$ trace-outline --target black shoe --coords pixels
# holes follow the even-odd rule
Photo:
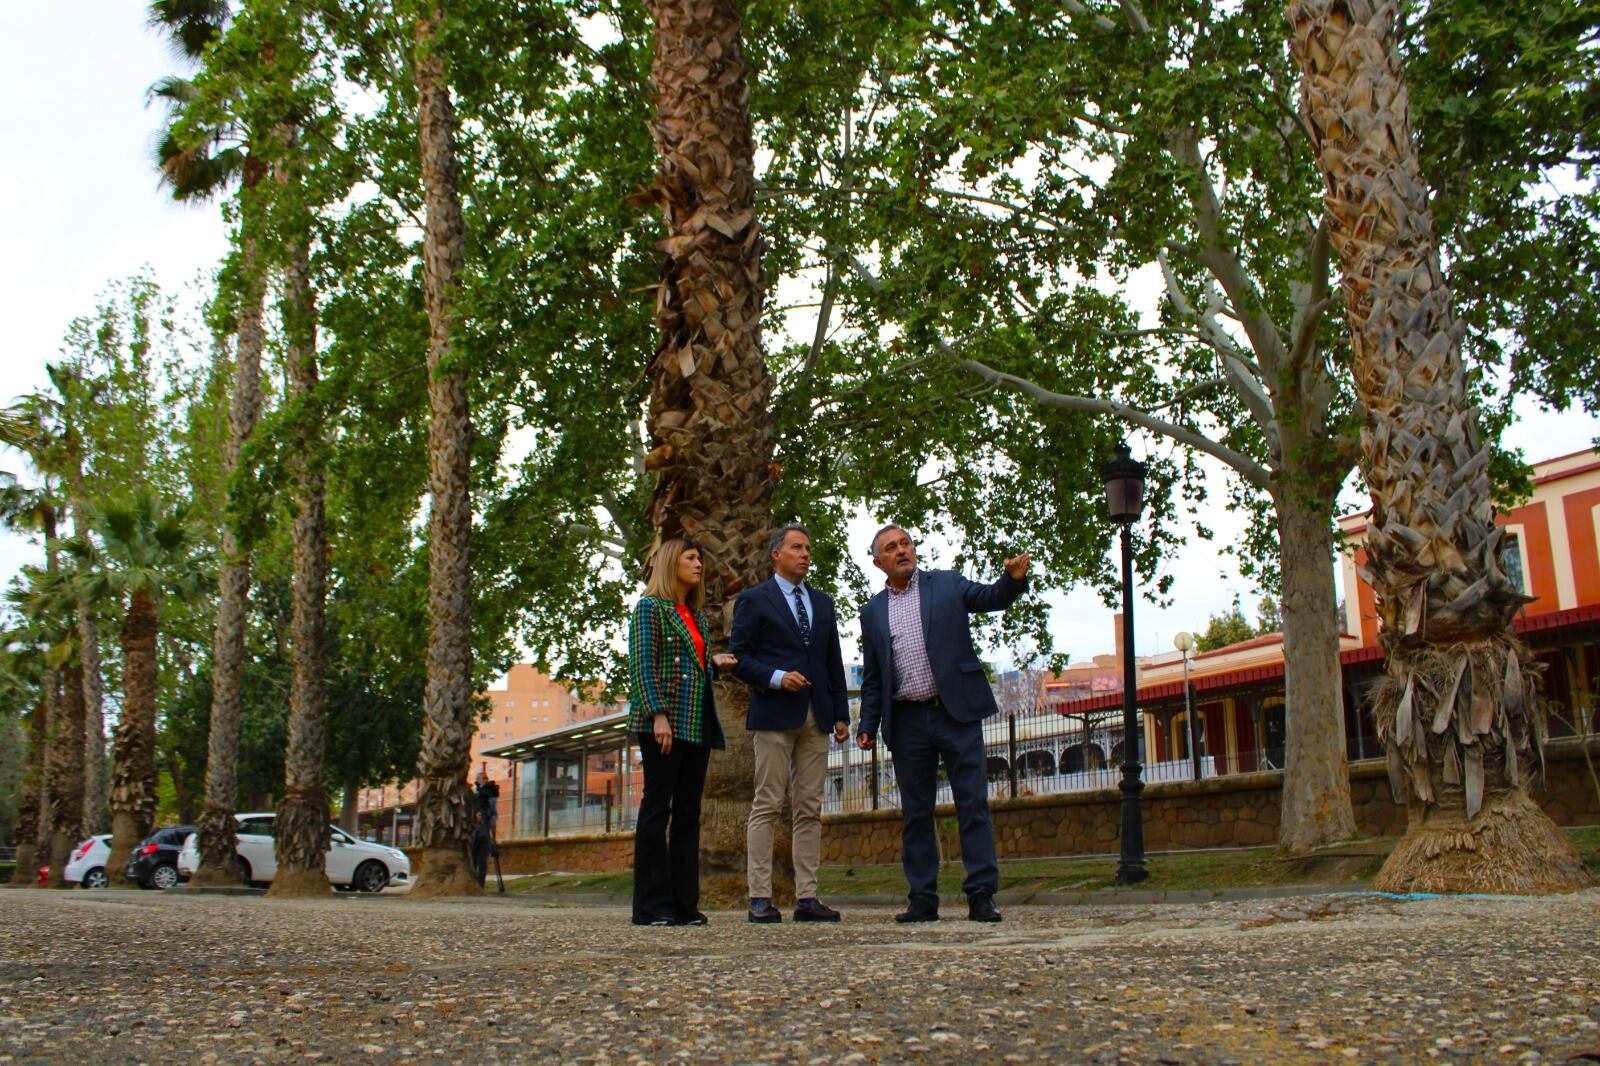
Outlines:
[[[979,892],[969,898],[969,920],[988,923],[997,923],[1002,921],[1002,915],[995,905],[992,894],[987,892]]]
[[[691,917],[678,919],[675,924],[682,926],[707,926],[709,923],[708,917],[703,913],[697,911]]]
[[[672,918],[666,917],[649,917],[634,915],[631,920],[632,924],[636,926],[669,927],[676,924]]]
[[[939,919],[937,904],[931,904],[919,899],[912,899],[906,911],[899,913],[895,916],[895,921],[902,924],[922,922],[933,922]]]
[[[752,899],[748,913],[748,922],[762,924],[780,923],[782,919],[781,913],[772,903],[770,899],[763,898]]]
[[[799,901],[796,906],[793,919],[797,922],[840,922],[840,912],[823,904],[820,900],[812,898]]]

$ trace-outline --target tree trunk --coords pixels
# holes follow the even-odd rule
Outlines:
[[[113,833],[107,867],[108,875],[118,883],[128,884],[123,872],[134,847],[151,832],[157,801],[157,781],[155,764],[157,673],[156,643],[158,628],[158,612],[150,591],[142,590],[133,593],[122,631],[124,686],[123,706],[114,733],[114,754],[110,798]]]
[[[1294,475],[1283,475],[1275,507],[1279,526],[1282,587],[1281,616],[1284,638],[1286,741],[1279,844],[1291,852],[1299,853],[1357,836],[1350,791],[1341,690],[1339,631],[1332,568],[1332,494],[1317,499],[1301,491]]]
[[[315,306],[309,280],[309,218],[300,217],[295,228],[296,237],[286,243],[285,322],[290,402],[297,407],[292,468],[295,488],[295,511],[292,530],[294,571],[291,630],[293,655],[286,756],[286,793],[278,811],[274,847],[279,869],[268,894],[275,896],[317,896],[331,891],[325,870],[331,838],[327,793],[324,778],[325,743],[324,690],[326,564],[325,478],[316,353]],[[277,173],[281,184],[290,180],[286,164]],[[291,129],[284,137],[291,148],[296,138]]]
[[[775,470],[768,404],[773,387],[760,340],[764,241],[753,205],[754,166],[747,79],[738,8],[727,0],[649,0],[655,26],[652,77],[655,114],[651,129],[661,162],[654,187],[637,200],[660,204],[667,228],[655,316],[660,339],[650,373],[649,428],[652,448],[646,466],[658,475],[650,512],[659,540],[682,535],[699,544],[705,564],[706,607],[716,626],[714,648],[724,650],[735,596],[764,577]],[[743,684],[725,681],[717,686],[718,709],[730,749],[712,758],[705,792],[701,850],[706,898],[722,903],[745,896],[746,830],[753,793],[753,748],[744,721],[748,695]]]
[[[68,665],[61,670],[62,693],[58,706],[59,714],[52,723],[47,780],[47,805],[50,845],[49,856],[51,887],[67,887],[63,870],[80,836],[83,820],[84,794],[84,729],[85,707],[82,668],[76,665]]]
[[[455,308],[464,261],[464,226],[458,193],[453,107],[437,35],[439,13],[435,7],[415,25],[415,79],[418,90],[419,141],[427,214],[424,241],[425,288],[430,330],[427,364],[429,369],[430,563],[429,608],[430,625],[415,837],[422,848],[414,896],[474,894],[480,891],[470,869],[469,848],[473,811],[467,777],[473,731],[471,678],[470,459],[472,436],[465,375],[452,359]]]
[[[1458,342],[1462,333],[1439,262],[1428,198],[1408,120],[1408,101],[1395,38],[1396,0],[1296,0],[1287,7],[1293,51],[1302,68],[1302,104],[1325,183],[1325,216],[1342,268],[1341,286],[1351,330],[1355,386],[1368,417],[1362,436],[1362,468],[1373,502],[1368,529],[1369,580],[1376,594],[1387,666],[1375,703],[1378,729],[1388,751],[1392,790],[1408,804],[1408,830],[1378,876],[1377,887],[1394,891],[1548,892],[1594,883],[1568,840],[1527,796],[1536,755],[1542,764],[1544,722],[1534,663],[1511,623],[1525,598],[1512,587],[1500,563],[1503,532],[1495,525],[1486,448],[1469,404]]]
[[[42,697],[28,716],[27,742],[28,747],[13,835],[16,846],[16,863],[10,883],[17,885],[27,885],[35,883],[39,864],[38,829],[43,808],[42,801],[46,771],[47,732],[50,707],[46,698]]]
[[[345,781],[343,788],[341,808],[338,820],[339,826],[352,835],[359,835],[359,809],[358,805],[360,785],[354,780]]]
[[[236,819],[239,717],[250,584],[250,553],[242,545],[234,521],[225,514],[221,535],[222,568],[214,633],[213,688],[209,722],[205,801],[197,823],[200,863],[191,880],[196,885],[236,884],[240,879],[237,852]],[[236,475],[241,454],[258,421],[261,403],[260,364],[264,340],[263,317],[265,278],[258,261],[256,238],[247,231],[243,241],[244,299],[240,308],[229,415],[229,435],[225,456],[225,477],[231,482]]]
[[[109,822],[109,812],[106,805],[107,772],[104,719],[104,679],[97,614],[87,602],[80,601],[77,608],[77,626],[79,635],[83,698],[85,708],[83,746],[84,773],[83,814],[80,832],[84,838],[104,832]]]

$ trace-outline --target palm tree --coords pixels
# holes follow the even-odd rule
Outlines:
[[[1343,269],[1341,285],[1352,335],[1354,384],[1367,413],[1362,465],[1373,503],[1368,532],[1369,577],[1377,596],[1388,673],[1376,693],[1376,717],[1388,754],[1392,793],[1408,803],[1408,830],[1380,872],[1377,887],[1398,891],[1545,892],[1594,883],[1570,843],[1529,796],[1529,783],[1546,734],[1532,657],[1511,626],[1525,598],[1511,584],[1500,562],[1504,533],[1495,525],[1486,447],[1469,404],[1451,291],[1441,271],[1431,211],[1408,118],[1407,90],[1396,44],[1396,0],[1294,0],[1288,6],[1292,47],[1302,70],[1302,107],[1325,181],[1325,218]]]
[[[188,601],[200,598],[212,577],[196,546],[199,538],[188,524],[186,507],[169,507],[147,488],[125,502],[92,508],[89,521],[100,545],[74,539],[68,546],[82,568],[78,580],[84,593],[96,602],[113,601],[125,610],[121,632],[124,690],[120,717],[114,730],[113,767],[110,795],[113,836],[107,868],[119,879],[134,846],[149,832],[154,816],[157,796],[156,747],[157,647],[162,601],[169,595]]]
[[[49,748],[46,786],[49,808],[46,815],[50,838],[49,864],[50,868],[49,885],[59,888],[70,887],[63,874],[73,849],[82,835],[85,800],[85,746],[84,739],[85,703],[82,664],[73,660],[60,667],[62,684],[58,718],[53,722]]]
[[[50,719],[46,728],[41,820],[44,851],[40,858],[50,867],[50,885],[65,888],[64,867],[81,834],[84,817],[85,705],[81,662],[77,661],[76,616],[80,600],[69,571],[24,567],[25,586],[11,595],[12,605],[28,620],[33,637],[43,643],[46,685],[55,688],[50,695]]]
[[[32,705],[26,716],[27,751],[13,832],[16,849],[16,865],[10,882],[16,885],[31,885],[47,850],[40,850],[39,843],[43,833],[44,795],[49,714],[47,677],[45,669],[45,646],[32,622],[24,615],[20,625],[5,631],[3,657],[0,661],[0,687],[13,706]],[[8,491],[6,504],[14,504],[21,493]]]
[[[192,81],[173,77],[156,84],[151,95],[168,103],[170,119],[157,148],[157,168],[175,200],[207,202],[240,179],[243,222],[240,228],[240,297],[224,472],[231,482],[262,407],[260,378],[266,281],[257,246],[260,206],[257,188],[267,172],[264,163],[250,152],[248,135],[227,126],[188,132],[187,109],[198,97]],[[225,518],[221,535],[222,567],[219,576],[213,655],[213,682],[204,804],[197,823],[201,864],[194,877],[198,883],[232,883],[238,879],[234,812],[238,789],[238,733],[250,580],[250,555],[232,518]],[[169,35],[188,59],[199,62],[207,45],[221,34],[228,12],[226,3],[213,0],[156,0],[151,6],[151,21]]]
[[[81,834],[86,837],[103,831],[107,820],[106,801],[107,775],[104,724],[104,681],[101,661],[98,613],[85,597],[76,596],[75,605],[82,693],[84,732],[82,816]],[[98,391],[77,366],[58,364],[45,367],[58,397],[52,401],[59,413],[62,459],[60,472],[73,522],[74,537],[87,538],[86,512],[88,493],[84,469],[84,442],[78,427],[79,417],[86,405],[97,402]]]
[[[739,8],[730,0],[649,0],[654,23],[653,87],[655,115],[651,128],[661,162],[654,187],[637,199],[660,204],[668,232],[655,316],[660,339],[651,374],[648,423],[652,449],[646,466],[658,473],[649,515],[660,538],[687,535],[700,544],[708,564],[705,588],[708,612],[722,623],[717,640],[724,643],[736,593],[762,579],[775,473],[768,403],[773,389],[761,342],[763,236],[753,208],[753,146]],[[743,896],[745,829],[753,787],[753,748],[743,722],[747,697],[742,685],[722,684],[716,695],[730,751],[712,761],[703,815],[702,860],[712,897]]]
[[[292,535],[294,567],[291,631],[293,658],[286,756],[286,793],[278,812],[274,846],[279,869],[269,893],[276,896],[321,895],[330,891],[324,867],[331,835],[324,772],[324,687],[326,568],[327,545],[324,500],[325,478],[319,402],[315,394],[317,379],[315,300],[310,287],[309,218],[298,208],[287,230],[297,235],[286,243],[285,320],[290,403],[295,405],[293,452],[290,463],[296,493]],[[288,184],[292,163],[279,164],[278,181]],[[292,160],[295,143],[292,138],[286,146]]]
[[[431,6],[415,25],[414,81],[417,87],[419,140],[426,209],[424,240],[425,290],[430,329],[427,359],[431,415],[428,438],[431,506],[429,532],[429,634],[416,836],[423,849],[416,890],[426,895],[471,894],[480,891],[471,873],[468,851],[473,813],[467,777],[473,724],[471,680],[470,457],[472,434],[465,375],[454,362],[456,306],[464,262],[464,227],[459,196],[454,110],[438,33],[439,9]]]

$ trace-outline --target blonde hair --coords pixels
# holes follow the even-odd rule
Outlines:
[[[677,564],[681,556],[691,550],[701,555],[703,576],[705,564],[704,554],[694,542],[681,538],[673,538],[662,542],[656,549],[649,562],[649,575],[646,587],[646,595],[672,603],[684,602],[694,610],[700,610],[704,601],[704,580],[685,593],[677,575]]]

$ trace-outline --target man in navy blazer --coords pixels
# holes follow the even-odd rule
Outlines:
[[[858,746],[871,749],[880,731],[893,754],[902,805],[902,862],[909,889],[909,908],[895,917],[898,922],[934,921],[938,918],[937,878],[939,857],[933,818],[940,761],[951,783],[966,877],[963,887],[972,921],[1000,922],[994,898],[998,885],[998,865],[987,796],[986,753],[980,722],[997,711],[996,701],[972,641],[969,614],[1006,609],[1027,588],[1028,552],[1004,561],[1004,573],[994,584],[977,584],[955,571],[926,571],[917,569],[914,544],[905,530],[890,524],[875,534],[871,548],[875,565],[887,575],[887,587],[870,600],[861,614],[864,668]]]
[[[769,544],[775,577],[742,592],[735,604],[729,648],[739,661],[733,672],[751,687],[747,726],[754,733],[755,795],[747,830],[747,867],[751,923],[781,922],[781,915],[772,902],[772,859],[775,829],[786,795],[793,809],[792,850],[795,873],[796,921],[837,921],[840,913],[817,900],[816,881],[821,849],[821,811],[830,735],[842,742],[849,738],[849,707],[836,616],[831,598],[803,584],[810,565],[810,537],[803,527],[794,525],[775,531]]]

